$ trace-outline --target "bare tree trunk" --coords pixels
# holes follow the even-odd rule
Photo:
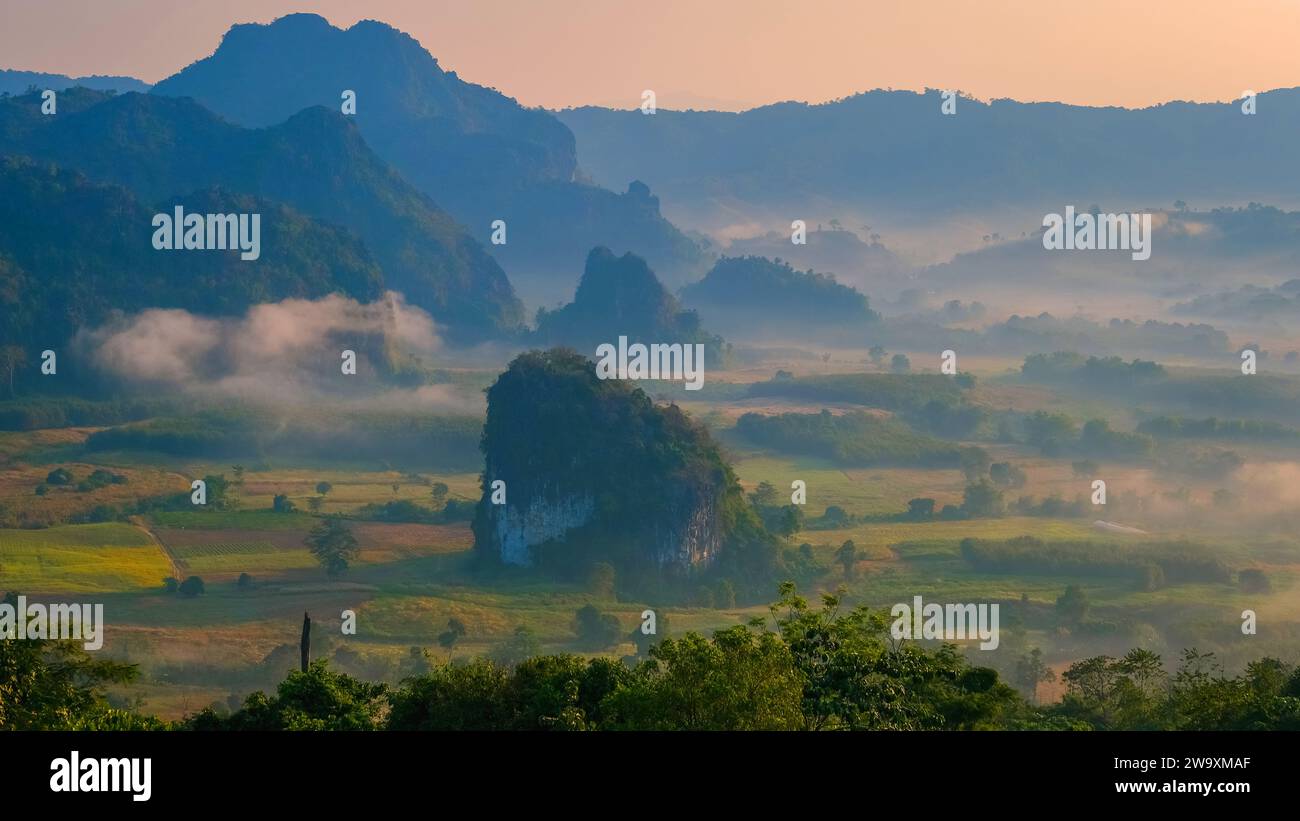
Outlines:
[[[311,622],[308,613],[304,611],[304,616],[300,646],[301,656],[301,669],[304,674],[308,671],[310,650],[310,638]]]

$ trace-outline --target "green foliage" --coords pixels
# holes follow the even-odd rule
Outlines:
[[[27,430],[85,426],[97,426],[116,425],[164,414],[175,413],[184,402],[177,399],[160,397],[96,400],[67,396],[40,396],[0,402],[0,430]]]
[[[1004,508],[1003,494],[995,485],[987,479],[981,479],[977,482],[969,484],[964,488],[962,511],[965,516],[972,518],[994,517],[1002,515]]]
[[[756,256],[721,258],[703,278],[682,290],[682,298],[689,304],[749,322],[761,321],[765,327],[796,325],[804,330],[838,324],[859,324],[879,320],[879,315],[870,309],[867,297],[850,287],[838,283],[833,275],[796,271],[787,263]]]
[[[345,572],[350,563],[359,556],[360,548],[351,530],[342,520],[330,518],[320,521],[309,533],[305,541],[310,551],[330,576],[335,576]]]
[[[273,498],[272,510],[277,513],[293,513],[296,509],[296,505],[284,494],[275,494]]]
[[[200,577],[192,575],[188,577],[178,585],[178,592],[189,599],[201,595],[205,592],[205,586],[203,581]]]
[[[440,634],[438,638],[439,645],[450,653],[454,650],[455,645],[466,635],[467,629],[464,623],[460,620],[454,617],[448,620],[447,629]]]
[[[617,618],[610,614],[599,611],[594,605],[588,604],[578,610],[575,614],[573,629],[579,644],[588,649],[596,650],[605,649],[621,640],[622,630]]]
[[[612,600],[615,596],[615,568],[607,562],[597,562],[592,565],[587,578],[588,587],[593,594],[604,600]]]
[[[1056,612],[1060,621],[1067,626],[1077,626],[1086,620],[1090,609],[1090,604],[1085,591],[1077,585],[1069,585],[1061,596],[1056,601]]]
[[[519,663],[529,658],[540,654],[540,643],[534,631],[528,627],[522,625],[515,628],[511,636],[491,651],[491,658],[496,664],[508,667]]]
[[[538,310],[534,338],[540,345],[569,347],[579,351],[594,352],[599,345],[607,343],[617,346],[620,336],[626,336],[629,345],[659,343],[704,344],[706,362],[710,365],[720,364],[723,351],[722,339],[703,330],[697,313],[682,309],[676,298],[666,290],[643,259],[629,252],[619,258],[606,247],[596,247],[589,254],[572,303],[552,311]]]
[[[62,486],[71,484],[75,479],[69,470],[63,468],[56,468],[48,473],[45,482],[50,485]]]
[[[245,730],[260,731],[283,730],[338,730],[351,731],[379,729],[383,711],[388,706],[386,685],[361,682],[345,674],[330,671],[324,659],[311,663],[306,672],[294,670],[280,683],[273,697],[257,692],[247,697],[241,709],[225,717],[219,716],[210,708],[186,719],[182,725],[185,729],[202,730]]]
[[[1207,418],[1199,419],[1177,416],[1158,416],[1141,422],[1137,427],[1138,432],[1147,434],[1157,438],[1188,438],[1233,441],[1290,443],[1300,439],[1300,429],[1267,421]]]
[[[141,729],[161,728],[163,722],[110,708],[106,698],[106,686],[129,683],[138,677],[138,668],[134,665],[93,656],[76,640],[45,640],[25,638],[21,640],[0,640],[0,730]],[[17,593],[10,592],[3,600],[13,607],[17,607]]]
[[[519,355],[488,391],[488,412],[482,441],[485,458],[482,492],[473,526],[476,549],[490,564],[499,561],[500,549],[495,519],[504,514],[504,507],[491,504],[491,481],[505,481],[509,508],[523,511],[533,504],[560,505],[590,498],[591,514],[557,540],[535,547],[537,566],[578,580],[595,561],[614,565],[625,585],[649,584],[686,571],[678,565],[664,566],[655,559],[664,549],[665,528],[677,527],[702,507],[713,510],[719,551],[716,571],[746,590],[768,583],[776,565],[777,544],[752,511],[734,474],[711,435],[675,406],[657,407],[643,391],[624,380],[598,380],[593,363],[573,351],[560,349]]]
[[[979,572],[1077,577],[1081,576],[1130,578],[1141,585],[1146,585],[1148,564],[1158,566],[1168,583],[1229,583],[1232,578],[1232,570],[1206,546],[1188,542],[1144,542],[1135,544],[1085,541],[1043,541],[1031,536],[1023,536],[1003,541],[964,538],[961,544],[961,555]]]
[[[936,374],[863,373],[799,377],[792,380],[773,380],[750,385],[749,394],[754,397],[779,396],[794,399],[824,402],[844,402],[889,410],[903,410],[922,407],[932,400],[956,404],[961,398],[962,388],[949,377]]]
[[[996,484],[1002,487],[1009,488],[1023,487],[1027,480],[1026,473],[1015,464],[1008,462],[992,463],[989,468],[989,477]]]
[[[1099,358],[1094,356],[1085,359],[1077,353],[1058,352],[1050,354],[1034,354],[1025,358],[1021,371],[1025,377],[1037,381],[1070,382],[1091,388],[1111,392],[1132,390],[1135,386],[1153,383],[1165,379],[1168,372],[1158,363],[1135,359],[1128,364],[1118,357]]]
[[[753,443],[785,452],[820,456],[845,465],[881,465],[935,467],[957,467],[963,451],[956,446],[932,437],[916,433],[900,423],[863,412],[855,412],[838,415],[824,410],[817,414],[788,413],[776,415],[746,413],[737,420],[736,431]]]
[[[205,409],[183,417],[164,417],[94,432],[86,441],[88,451],[140,451],[207,459],[233,459],[252,455],[288,458],[313,458],[326,454],[338,456],[340,436],[346,436],[349,458],[386,460],[394,464],[419,464],[454,468],[477,467],[481,420],[473,417],[439,416],[382,410],[333,412],[318,415],[298,413],[285,421],[277,410],[234,407]]]

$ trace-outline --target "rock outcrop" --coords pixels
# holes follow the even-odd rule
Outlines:
[[[488,413],[482,443],[485,454],[484,491],[474,523],[477,549],[488,559],[509,565],[532,566],[580,572],[596,561],[655,574],[688,575],[712,566],[726,550],[729,527],[748,513],[740,486],[707,432],[689,420],[676,406],[655,406],[643,392],[627,381],[597,379],[594,363],[569,349],[521,354],[488,391]]]

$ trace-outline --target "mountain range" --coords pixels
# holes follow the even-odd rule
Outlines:
[[[232,26],[214,53],[154,85],[153,95],[191,98],[234,123],[253,128],[277,125],[305,108],[318,105],[340,111],[345,90],[355,92],[355,123],[374,152],[487,243],[495,220],[506,221],[506,243],[491,247],[514,281],[534,302],[549,303],[566,296],[574,274],[591,248],[603,244],[619,252],[636,251],[674,285],[701,273],[707,262],[697,244],[658,214],[658,203],[642,185],[629,187],[635,176],[612,183],[622,194],[582,181],[572,132],[547,110],[525,108],[496,90],[471,83],[446,70],[414,38],[378,21],[362,21],[345,30],[314,14],[292,14],[270,23]]]

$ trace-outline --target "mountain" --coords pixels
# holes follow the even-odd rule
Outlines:
[[[879,289],[895,290],[908,284],[908,276],[912,271],[910,266],[875,236],[870,235],[870,226],[863,226],[870,241],[865,241],[854,231],[837,226],[823,230],[820,225],[810,226],[800,244],[792,243],[792,231],[770,231],[758,236],[733,239],[726,247],[724,254],[730,257],[765,257],[783,260],[800,268],[835,272],[840,281],[859,289],[875,292]]]
[[[692,221],[701,231],[756,221],[785,231],[791,219],[857,219],[900,226],[946,217],[988,222],[1006,208],[1025,214],[1055,212],[1072,202],[1082,209],[1096,201],[1106,210],[1148,208],[1182,199],[1202,207],[1254,201],[1295,204],[1300,186],[1300,156],[1295,152],[1293,135],[1300,130],[1300,88],[1260,93],[1254,115],[1243,114],[1241,103],[1171,103],[1140,109],[958,98],[953,116],[943,115],[941,92],[873,91],[822,104],[783,102],[739,113],[659,110],[654,114],[586,107],[556,113],[576,136],[581,165],[598,183],[640,178],[659,192],[671,219]]]
[[[682,300],[708,320],[711,328],[726,328],[729,336],[758,332],[762,335],[785,332],[817,336],[820,332],[864,325],[880,318],[871,308],[867,297],[852,288],[841,284],[831,275],[794,270],[788,263],[773,261],[763,257],[726,257],[718,261],[704,278],[680,291]]]
[[[528,566],[580,576],[595,562],[613,563],[628,588],[642,588],[659,575],[690,576],[712,569],[729,574],[737,583],[761,579],[775,561],[775,541],[761,528],[735,476],[710,435],[675,406],[656,406],[644,392],[627,381],[599,379],[592,362],[571,350],[532,351],[517,357],[487,392],[488,408],[482,443],[486,460],[482,493],[473,526],[476,550],[489,563]],[[504,492],[504,501],[493,504],[494,491]]]
[[[507,222],[507,242],[492,249],[530,296],[547,302],[563,294],[563,279],[593,246],[601,244],[641,253],[674,278],[685,278],[703,265],[698,247],[658,214],[657,203],[637,191],[622,194],[580,182],[572,132],[549,112],[526,108],[497,91],[470,83],[445,70],[415,39],[381,22],[362,21],[344,31],[313,14],[292,14],[268,24],[234,25],[214,53],[153,86],[154,95],[190,96],[233,122],[252,127],[271,126],[317,104],[340,111],[344,91],[356,92],[355,121],[368,144],[405,177],[467,225],[478,239],[487,242],[495,219]]]
[[[0,154],[24,154],[83,171],[93,179],[125,185],[147,201],[160,201],[203,188],[217,187],[287,204],[299,212],[348,228],[365,243],[384,272],[386,287],[403,292],[411,303],[426,309],[457,338],[471,341],[514,331],[523,320],[522,308],[499,264],[449,215],[405,181],[370,150],[354,125],[339,113],[318,107],[302,110],[287,121],[266,129],[246,129],[230,124],[192,100],[138,94],[110,95],[78,89],[66,93],[60,114],[51,118],[34,114],[40,99],[34,95],[0,100]]]
[[[40,90],[49,89],[59,91],[78,86],[96,90],[116,92],[145,92],[149,90],[150,85],[131,77],[96,75],[77,77],[70,77],[66,75],[5,69],[0,69],[0,94],[20,95],[26,93],[33,86]]]
[[[620,336],[626,336],[629,343],[700,343],[705,345],[706,361],[717,362],[722,351],[722,339],[704,331],[696,312],[683,310],[679,302],[664,287],[644,260],[630,252],[619,257],[607,248],[599,247],[591,250],[572,302],[553,311],[539,309],[534,337],[541,345],[570,347],[590,355],[603,343],[617,344]]]
[[[309,218],[287,207],[246,194],[210,189],[150,205],[123,187],[92,182],[83,175],[23,158],[0,157],[0,316],[0,344],[25,347],[30,365],[44,348],[60,350],[79,330],[97,327],[118,312],[133,312],[149,308],[179,308],[206,315],[239,314],[251,305],[288,298],[313,298],[339,292],[364,303],[383,295],[383,275],[365,246],[347,231]],[[245,212],[262,214],[261,256],[256,262],[242,261],[235,252],[188,252],[182,265],[176,254],[153,249],[151,219],[156,212],[170,212],[175,203],[195,213]]]

